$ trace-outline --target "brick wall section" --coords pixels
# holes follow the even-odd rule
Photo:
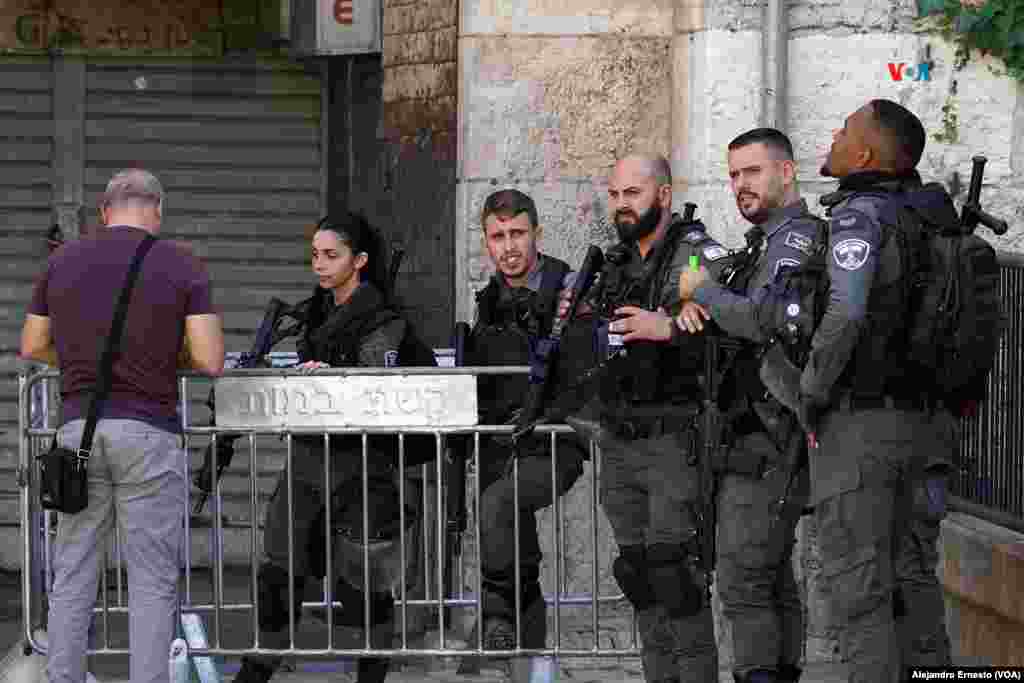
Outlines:
[[[412,309],[413,319],[429,344],[447,347],[454,322],[453,289],[454,218],[457,135],[457,0],[384,0],[383,40],[380,126],[377,133],[378,141],[387,150],[383,187],[370,189],[372,194],[387,197],[387,216],[407,248],[406,261],[398,280],[398,292]]]
[[[457,60],[457,2],[453,0],[385,0],[384,14],[383,59],[384,78],[382,95],[385,135],[390,139],[408,140],[422,135],[428,129],[436,139],[454,135],[456,130]]]

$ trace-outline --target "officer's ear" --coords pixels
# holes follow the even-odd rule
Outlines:
[[[354,266],[356,270],[363,270],[366,266],[368,262],[369,258],[368,254],[365,252],[359,252],[355,257],[354,262]]]
[[[796,181],[796,164],[794,160],[784,159],[781,162],[781,167],[784,185],[793,185]]]
[[[880,157],[873,148],[868,144],[864,144],[861,149],[856,155],[855,167],[861,169],[868,168],[872,162],[876,161]]]
[[[668,184],[664,184],[659,187],[657,193],[657,199],[660,203],[662,207],[667,209],[672,206],[672,186]]]

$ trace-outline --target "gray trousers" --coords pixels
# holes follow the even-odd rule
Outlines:
[[[101,565],[108,537],[116,521],[128,577],[130,646],[130,675],[132,683],[165,683],[169,682],[168,656],[176,631],[179,602],[178,587],[183,555],[184,519],[188,494],[185,459],[180,437],[136,420],[104,419],[98,422],[89,463],[89,502],[86,509],[74,515],[60,515],[53,557],[54,582],[49,598],[48,632],[49,644],[47,672],[52,683],[82,683],[86,676],[88,633],[100,581]],[[71,421],[57,432],[59,444],[77,449],[85,420]]]
[[[695,507],[698,502],[697,468],[687,464],[687,444],[674,434],[657,438],[628,441],[609,439],[601,442],[600,488],[602,504],[620,550],[625,546],[665,544],[681,544],[690,539],[696,526]],[[637,612],[643,653],[642,660],[646,681],[656,681],[678,677],[679,683],[713,683],[718,680],[718,658],[712,609],[709,605],[695,615],[677,619],[669,617],[665,607],[659,604]],[[698,584],[703,583],[704,576],[696,576]]]
[[[512,620],[515,615],[515,547],[514,540],[516,519],[515,482],[510,460],[511,452],[494,446],[481,455],[481,492],[480,505],[481,527],[481,569],[484,581],[483,612],[485,617],[496,616]],[[583,452],[566,444],[568,439],[560,439],[555,466],[557,478],[556,488],[552,484],[552,462],[550,457],[535,455],[519,458],[518,468],[519,540],[521,576],[524,590],[527,582],[538,580],[542,556],[535,512],[552,505],[555,496],[563,496],[583,474]],[[539,645],[523,644],[527,647],[544,647],[542,637]]]
[[[848,680],[852,683],[891,683],[901,680],[907,666],[936,666],[950,663],[950,643],[946,632],[943,596],[936,572],[938,539],[945,506],[946,473],[958,443],[957,424],[949,414],[894,410],[832,411],[824,418],[818,433],[820,447],[810,456],[812,501],[816,506],[823,578],[828,582],[833,615],[841,625],[840,649],[850,668]]]
[[[722,478],[718,498],[718,522],[716,582],[725,617],[731,625],[734,656],[733,671],[740,675],[756,670],[774,671],[781,665],[799,666],[805,637],[803,611],[792,562],[796,525],[807,498],[808,472],[803,470],[792,489],[788,504],[780,519],[776,520],[776,502],[785,489],[787,474],[778,464],[780,457],[766,435],[755,433],[740,438],[729,452],[727,462],[743,461],[763,464],[748,473],[726,472]]]

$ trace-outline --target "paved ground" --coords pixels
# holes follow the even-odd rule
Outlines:
[[[387,681],[397,683],[410,683],[414,681],[459,682],[466,683],[509,680],[507,668],[496,662],[489,662],[476,674],[459,674],[457,658],[422,658],[405,659],[393,666]],[[557,680],[579,683],[643,682],[639,661],[634,657],[618,658],[562,658]],[[20,575],[0,572],[0,653],[6,653],[14,644],[23,643]],[[301,660],[292,662],[273,680],[283,683],[298,683],[354,680],[352,661]],[[101,683],[128,681],[128,658],[123,655],[105,655],[92,657],[89,669]],[[225,647],[243,647],[250,637],[247,614],[226,615],[221,629]],[[840,683],[844,680],[842,667],[824,664],[810,666],[802,680],[808,683]],[[562,617],[563,644],[571,646],[577,635],[586,631],[592,635],[589,614],[584,618]],[[111,618],[111,643],[115,648],[127,645],[126,619],[115,616]],[[233,593],[248,590],[244,577],[225,576],[225,597],[229,599]],[[218,662],[220,670],[227,681],[238,670],[238,658],[227,658]],[[322,620],[313,615],[307,621],[308,629],[303,629],[302,638],[312,638],[307,631],[325,632]],[[727,671],[722,671],[721,683],[732,683],[732,675]],[[202,593],[201,587],[195,585],[193,590]],[[416,642],[410,642],[410,647],[417,647]],[[580,640],[580,647],[589,647]],[[426,637],[436,641],[436,635]]]

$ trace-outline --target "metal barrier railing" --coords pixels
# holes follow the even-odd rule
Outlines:
[[[1024,531],[1024,255],[999,252],[1000,268],[999,294],[1007,319],[1007,326],[987,388],[987,396],[976,415],[963,420],[962,438],[959,456],[960,466],[952,480],[953,505],[954,509],[985,518],[994,523]]]
[[[452,610],[471,609],[477,625],[482,624],[481,525],[481,437],[512,433],[513,426],[286,426],[200,426],[192,423],[191,383],[202,375],[190,373],[180,375],[181,412],[186,455],[197,440],[210,439],[216,472],[217,440],[225,434],[241,434],[248,446],[236,455],[248,455],[249,564],[245,598],[237,583],[225,584],[224,479],[218,480],[210,496],[210,575],[205,583],[197,574],[192,549],[200,529],[192,527],[191,494],[184,514],[186,535],[181,612],[190,619],[184,627],[201,630],[199,645],[188,648],[191,657],[273,654],[302,657],[415,656],[496,657],[639,656],[635,615],[617,587],[602,594],[598,525],[600,449],[591,443],[589,530],[573,528],[572,537],[589,539],[590,589],[582,593],[566,592],[562,577],[566,551],[557,467],[559,435],[571,432],[565,425],[544,425],[536,431],[548,437],[553,492],[551,540],[554,589],[544,594],[554,626],[545,649],[523,649],[518,632],[513,650],[483,650],[483,628],[476,628],[476,642],[452,645],[446,621]],[[380,434],[393,435],[398,441],[399,554],[400,580],[394,596],[398,638],[389,648],[371,644],[370,605],[371,571],[363,571],[363,642],[352,645],[351,638],[336,636],[335,610],[343,605],[335,596],[335,555],[331,497],[324,490],[326,575],[320,600],[302,601],[303,612],[323,612],[324,634],[309,633],[310,618],[303,619],[303,632],[298,634],[293,600],[289,602],[288,647],[270,649],[260,642],[258,578],[261,526],[257,438],[275,437],[284,441],[284,483],[293,502],[294,438],[318,434],[323,436],[322,481],[336,483],[338,461],[331,454],[331,441],[356,435],[361,443],[362,539],[369,536],[369,470],[373,455],[369,438]],[[27,642],[37,651],[46,652],[46,645],[37,641],[33,630],[44,616],[39,584],[49,590],[53,513],[39,509],[35,457],[47,449],[56,429],[47,422],[59,411],[46,407],[43,421],[33,419],[30,403],[40,395],[37,387],[59,377],[55,370],[19,377],[20,481],[22,521],[32,533],[24,533],[24,625]],[[467,595],[461,578],[457,594],[449,594],[444,582],[446,528],[443,467],[447,454],[446,443],[456,434],[472,438],[472,542],[473,553],[462,552],[457,565],[458,576],[476,575],[472,594]],[[361,368],[320,370],[313,374],[283,369],[229,370],[217,383],[244,377],[247,382],[350,381],[369,376],[382,383],[389,375],[400,379],[428,375],[432,383],[451,376],[529,372],[525,366],[483,368]],[[109,578],[102,580],[93,622],[103,635],[92,641],[89,654],[127,654],[128,647],[111,644],[111,619],[128,613],[122,578],[121,548],[115,532],[112,553],[116,571],[115,599],[111,600]],[[562,611],[567,608],[588,608],[592,647],[562,645]],[[409,609],[427,609],[440,639],[435,646],[416,647],[409,641]],[[600,637],[602,617],[620,619],[628,613],[632,638],[626,647],[603,647]],[[434,452],[424,464],[408,468],[407,442],[412,435],[433,435]],[[418,471],[423,505],[414,524],[406,518],[410,483]],[[407,573],[414,559],[424,571],[424,598],[410,597]],[[288,519],[289,592],[294,590],[295,552],[293,504]],[[514,514],[515,583],[521,585],[519,515]],[[513,461],[514,508],[520,499],[518,461]],[[361,543],[363,567],[371,567],[371,544]],[[102,577],[110,577],[111,548],[103,556]],[[422,536],[420,553],[408,535]],[[239,642],[243,630],[251,636],[244,645]],[[519,613],[521,590],[516,590],[516,608]],[[188,482],[193,476],[186,456]],[[264,405],[271,416],[276,408]],[[474,390],[471,409],[476,412]]]

